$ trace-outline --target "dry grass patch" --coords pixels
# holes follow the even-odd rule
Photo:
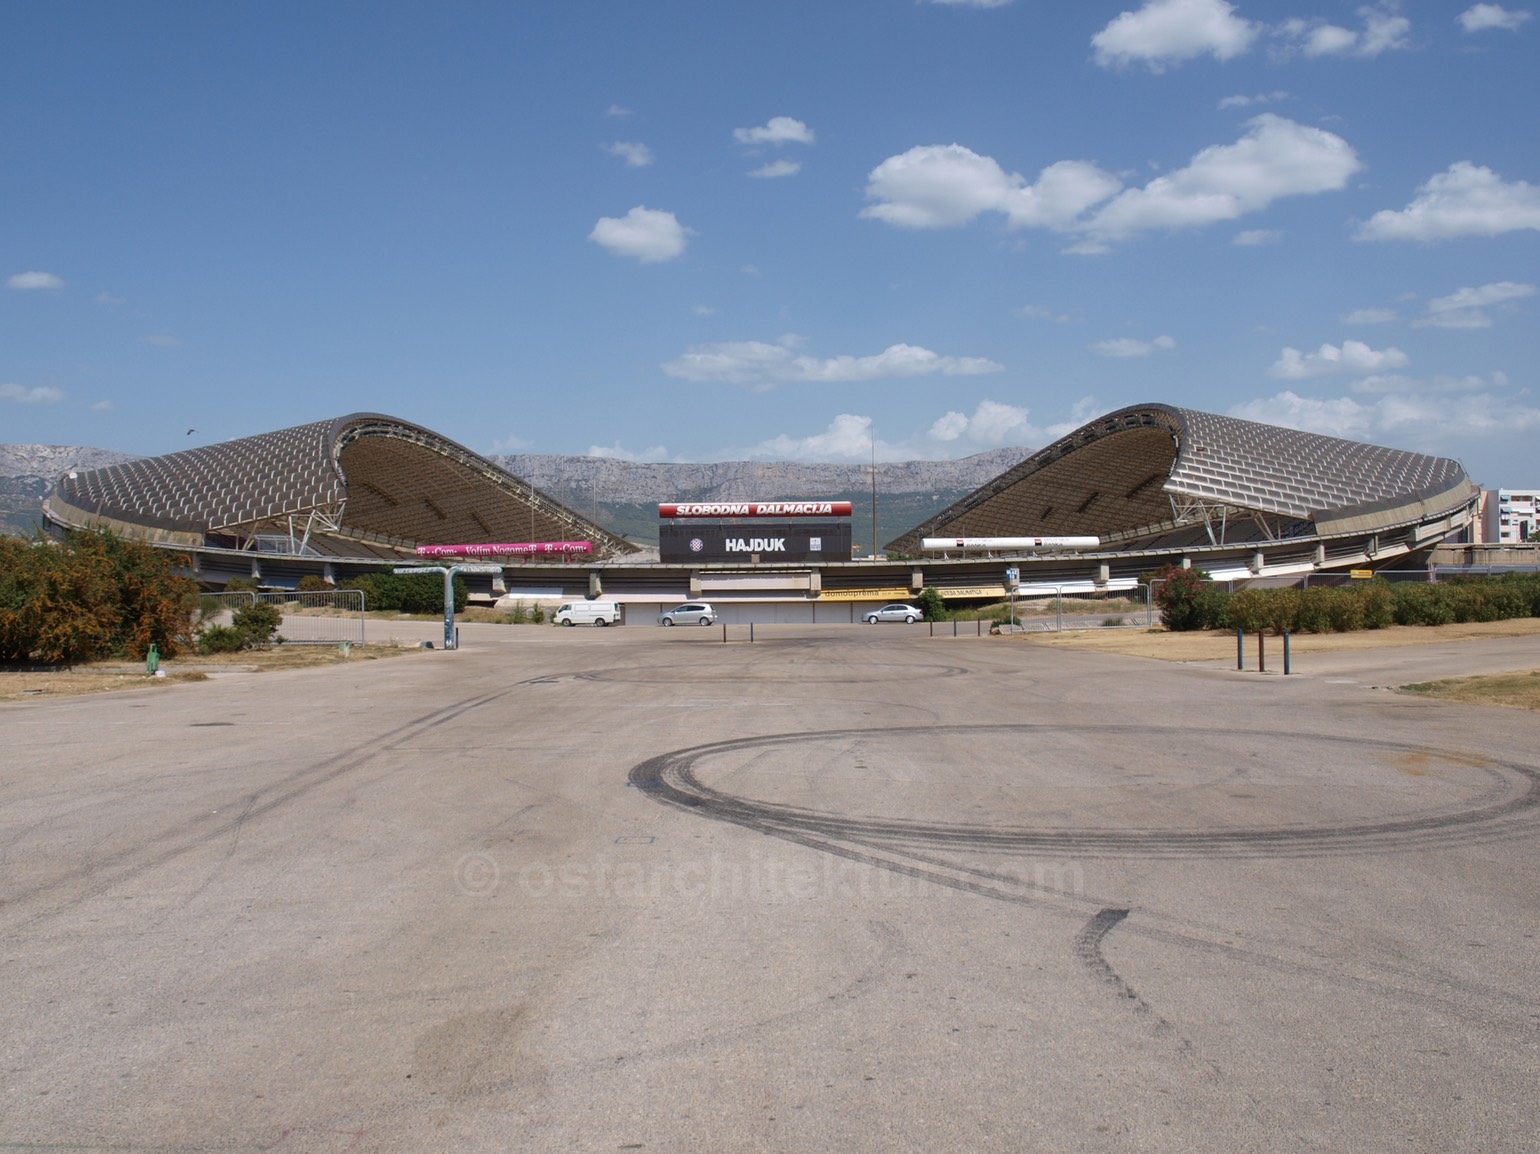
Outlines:
[[[0,671],[0,701],[27,700],[143,688],[161,689],[175,684],[208,680],[212,674],[254,673],[333,666],[417,652],[417,647],[374,646],[288,645],[229,654],[190,655],[160,662],[164,677],[149,676],[143,663],[105,662],[84,664],[62,669],[32,672]]]
[[[1181,662],[1235,661],[1236,641],[1234,631],[1171,632],[1164,629],[1122,629],[1068,631],[1061,633],[1024,633],[1009,636],[1009,640],[1041,645],[1102,651]],[[1432,626],[1392,626],[1385,629],[1325,634],[1291,634],[1291,653],[1300,654],[1401,647],[1473,639],[1533,636],[1540,635],[1540,618],[1521,618],[1503,621]],[[1282,663],[1282,637],[1267,636],[1267,651]],[[1248,634],[1245,643],[1248,663],[1255,660],[1256,637]]]
[[[1527,672],[1468,677],[1410,684],[1401,687],[1402,692],[1468,703],[1486,704],[1540,711],[1540,670]]]

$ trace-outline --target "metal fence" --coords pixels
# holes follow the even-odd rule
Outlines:
[[[1007,616],[1013,616],[1017,626],[1026,631],[1053,632],[1110,628],[1147,628],[1153,626],[1155,619],[1151,586],[1145,585],[1133,589],[1111,592],[1059,587],[1052,590],[1018,593],[1007,610]]]
[[[260,602],[276,605],[283,614],[279,634],[288,644],[364,644],[366,633],[365,595],[362,590],[330,590],[305,592],[258,592],[244,591],[201,594],[200,600],[203,620],[228,626],[237,610]]]

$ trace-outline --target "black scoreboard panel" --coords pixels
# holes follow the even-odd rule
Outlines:
[[[761,563],[847,561],[853,557],[850,523],[787,523],[746,521],[727,525],[668,522],[660,524],[660,558],[663,563],[718,562],[752,562],[756,556]]]

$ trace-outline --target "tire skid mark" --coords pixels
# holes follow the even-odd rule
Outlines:
[[[1322,857],[1467,844],[1531,831],[1540,806],[1540,772],[1521,764],[1486,762],[1476,766],[1467,756],[1449,754],[1448,760],[1494,771],[1506,770],[1528,782],[1522,795],[1473,811],[1321,829],[1292,828],[1209,832],[1115,831],[1108,852],[1091,851],[1075,831],[1057,831],[1048,839],[1023,831],[880,820],[844,819],[818,810],[743,800],[701,784],[693,766],[717,754],[792,745],[806,741],[901,735],[903,729],[880,728],[775,735],[707,744],[656,756],[631,768],[628,783],[668,806],[943,887],[1063,916],[1086,918],[1075,940],[1075,953],[1095,977],[1115,990],[1161,1034],[1174,1030],[1105,959],[1101,945],[1111,930],[1126,923],[1130,910],[1093,896],[1034,884],[985,867],[950,862],[933,855],[971,849],[980,852],[1051,848],[1089,858],[1158,853],[1166,841],[1170,852],[1188,856],[1224,857],[1243,849],[1246,837],[1257,839],[1250,855],[1272,858]],[[1367,960],[1345,966],[1298,949],[1233,944],[1234,932],[1186,924],[1176,918],[1146,915],[1123,932],[1288,973],[1332,980],[1381,996],[1398,998],[1509,1028],[1519,1013],[1525,1030],[1533,1028],[1540,998],[1514,1003],[1513,993],[1443,975],[1409,972]],[[1050,727],[1035,725],[915,727],[915,732],[1040,731]],[[1441,751],[1359,739],[1335,739],[1351,745],[1445,755]],[[1179,1048],[1191,1056],[1191,1042],[1183,1038]]]
[[[1501,801],[1494,799],[1513,788],[1489,790],[1475,804],[1459,810],[1356,823],[1216,829],[1063,829],[931,823],[905,819],[851,817],[808,808],[741,798],[704,785],[695,774],[696,765],[717,755],[813,742],[880,736],[889,739],[911,731],[917,734],[1028,734],[1055,727],[1002,724],[839,730],[743,738],[676,751],[642,762],[629,773],[631,782],[666,803],[740,824],[772,824],[838,839],[905,846],[993,851],[1073,853],[1082,857],[1175,856],[1319,857],[1465,844],[1508,837],[1531,830],[1540,816],[1540,770],[1514,763],[1498,763],[1482,769],[1520,779],[1522,791]],[[1345,746],[1411,753],[1430,753],[1422,747],[1351,738],[1322,738]],[[1098,727],[1102,733],[1134,727]]]
[[[61,909],[93,897],[140,874],[201,849],[222,837],[238,841],[245,825],[369,763],[374,758],[513,692],[512,687],[456,701],[399,725],[348,750],[324,758],[246,796],[233,818],[212,822],[197,817],[157,836],[152,842],[125,847],[101,859],[87,862],[70,872],[0,900],[0,917],[14,913],[20,905],[53,897],[53,901],[10,924],[21,928]]]

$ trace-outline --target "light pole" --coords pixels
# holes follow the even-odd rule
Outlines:
[[[501,565],[472,563],[446,566],[415,566],[394,568],[393,573],[397,575],[414,575],[432,573],[442,573],[444,583],[444,628],[443,647],[447,650],[456,649],[454,625],[454,605],[453,578],[458,573],[499,573],[502,569]]]

